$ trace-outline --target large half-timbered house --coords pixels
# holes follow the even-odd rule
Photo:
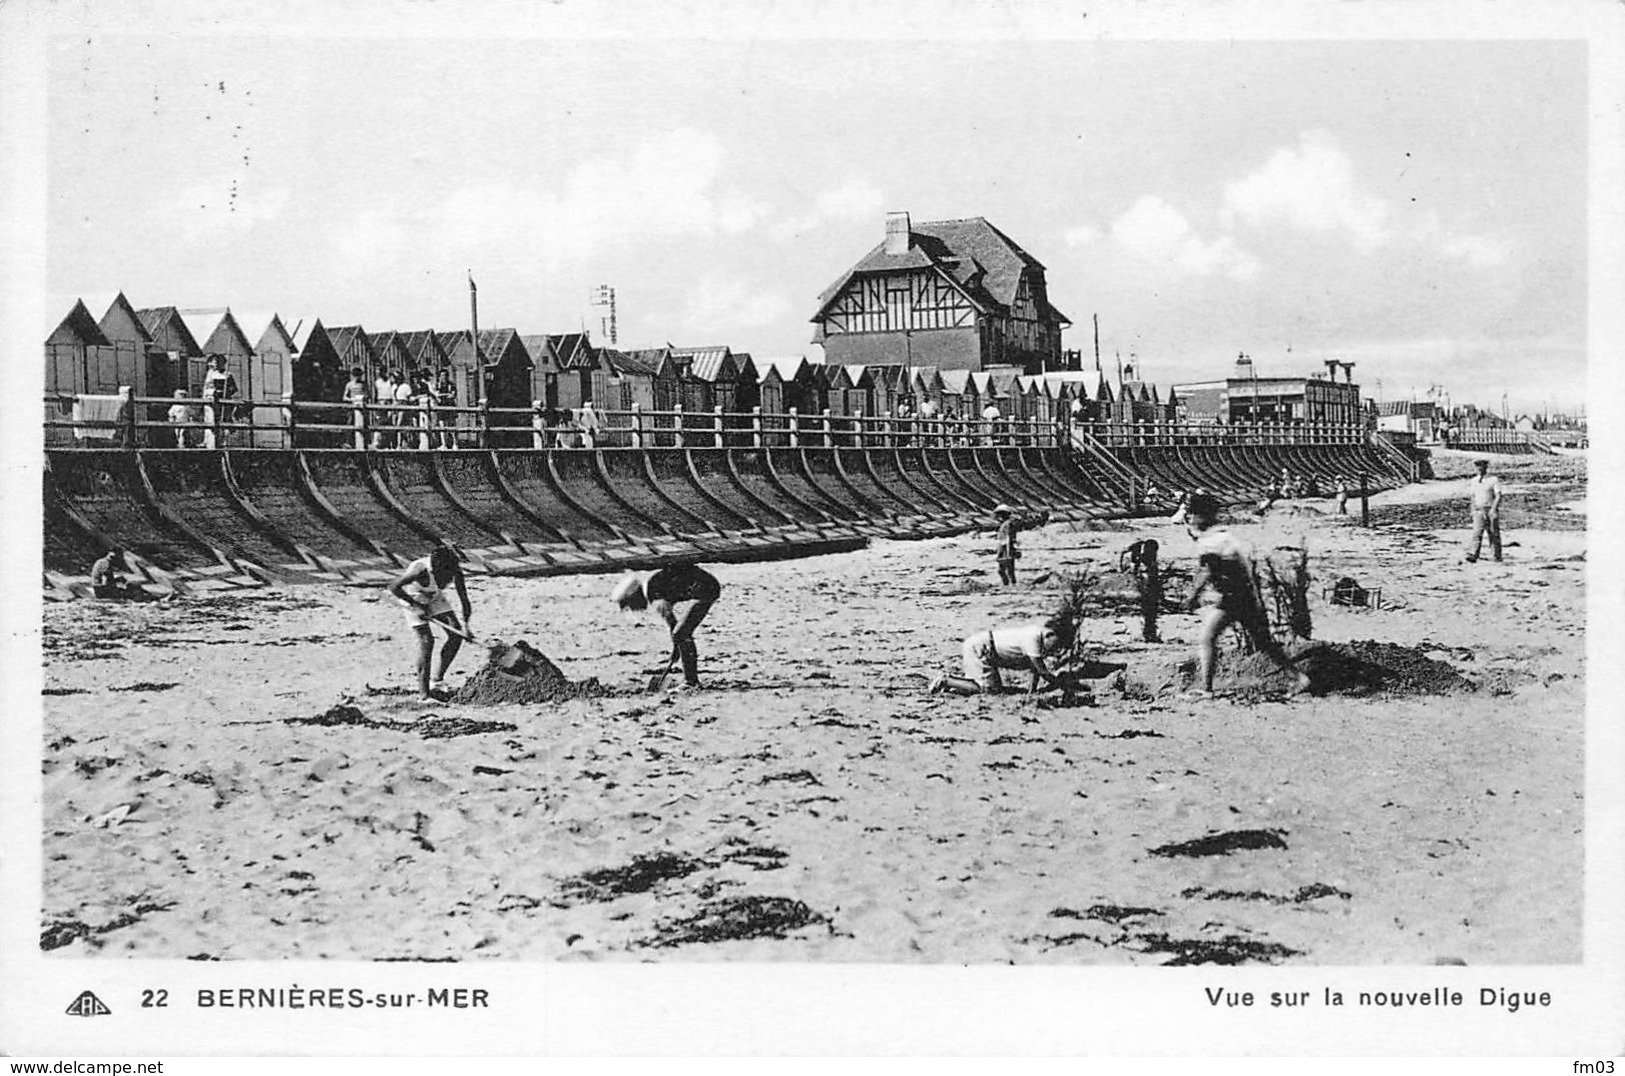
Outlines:
[[[820,296],[813,341],[823,346],[826,364],[899,364],[975,370],[994,365],[1014,365],[1031,374],[1062,368],[1061,331],[1070,321],[1049,302],[1044,266],[983,217],[911,224],[908,213],[888,214],[885,239]]]

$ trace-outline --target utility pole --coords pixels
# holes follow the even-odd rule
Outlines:
[[[601,329],[611,345],[616,345],[618,341],[616,294],[614,286],[600,283],[589,296],[589,304],[597,306],[606,306],[608,310],[607,318],[601,318]]]
[[[475,406],[479,405],[483,396],[483,364],[480,357],[477,309],[477,287],[470,268],[468,272],[468,280],[470,292],[471,316],[471,339],[474,369],[473,386],[471,403]]]

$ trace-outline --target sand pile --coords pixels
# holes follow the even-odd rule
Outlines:
[[[484,706],[514,704],[555,703],[581,697],[601,696],[608,693],[595,677],[580,681],[571,681],[544,655],[522,640],[511,646],[492,646],[487,664],[466,679],[449,701],[460,704]]]
[[[1294,667],[1310,677],[1310,694],[1354,696],[1387,695],[1440,695],[1473,692],[1479,687],[1447,663],[1427,657],[1424,649],[1376,641],[1355,641],[1343,643],[1315,643],[1292,651]],[[1283,694],[1293,687],[1293,678],[1260,653],[1241,654],[1237,649],[1221,649],[1213,687],[1219,693],[1245,696]],[[1124,677],[1124,691],[1130,698],[1152,698],[1189,689],[1195,681],[1195,662],[1191,657],[1170,658],[1131,665]]]

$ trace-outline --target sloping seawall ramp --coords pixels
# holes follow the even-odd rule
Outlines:
[[[161,569],[198,576],[382,582],[441,540],[459,547],[473,570],[516,575],[598,572],[682,562],[755,561],[857,548],[872,537],[913,538],[949,535],[990,525],[990,509],[1000,501],[1062,519],[1091,519],[1127,511],[1114,486],[1129,480],[1110,460],[1046,448],[782,447],[764,448],[389,451],[237,449],[225,451],[47,450],[44,498],[46,566],[54,572],[86,572],[92,558],[112,543],[126,546]],[[1145,448],[1115,457],[1144,477],[1175,487],[1201,475],[1218,492],[1246,496],[1284,462],[1318,475],[1367,470],[1386,488],[1402,478],[1378,453],[1361,448],[1278,451],[1205,448]]]

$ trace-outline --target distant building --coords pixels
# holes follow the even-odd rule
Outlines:
[[[1384,401],[1376,405],[1376,429],[1415,434],[1419,441],[1433,441],[1438,425],[1437,406],[1431,401]]]
[[[943,370],[977,370],[996,365],[1013,365],[1030,374],[1062,368],[1061,330],[1071,322],[1049,302],[1044,266],[988,221],[978,218],[912,224],[907,212],[888,214],[884,241],[859,260],[820,296],[812,341],[822,345],[827,365],[934,365]]]
[[[1353,363],[1326,360],[1327,373],[1292,377],[1259,377],[1250,359],[1244,356],[1238,360],[1230,377],[1222,380],[1178,384],[1172,388],[1182,402],[1185,420],[1194,423],[1355,425],[1363,421],[1358,384],[1352,382]],[[1345,381],[1336,380],[1339,369],[1343,370]]]

